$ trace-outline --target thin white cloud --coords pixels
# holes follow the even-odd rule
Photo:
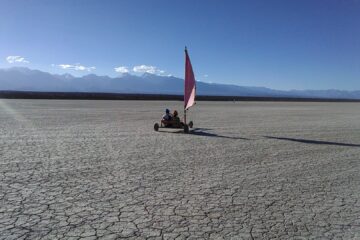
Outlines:
[[[129,71],[128,67],[124,66],[121,66],[114,68],[115,72],[122,73],[129,73]]]
[[[56,65],[52,64],[52,66],[54,66],[67,70],[83,71],[87,71],[90,72],[96,69],[97,68],[93,66],[91,67],[87,67],[82,65],[78,63],[74,64],[62,64]]]
[[[139,73],[147,73],[160,75],[164,75],[165,73],[165,71],[163,70],[161,70],[154,66],[142,65],[137,65],[139,66],[134,66],[132,70],[134,71],[132,72]]]
[[[204,74],[203,77],[207,78],[209,76],[206,74]]]
[[[146,73],[144,72],[148,73],[155,74],[156,70],[156,67],[155,66],[139,65],[140,66],[135,66],[133,67],[133,71],[139,73]]]
[[[7,62],[11,64],[14,63],[28,63],[30,62],[23,57],[19,56],[9,56],[7,57],[6,58]]]

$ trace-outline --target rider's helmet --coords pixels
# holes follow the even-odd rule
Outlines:
[[[167,114],[171,112],[169,111],[171,110],[167,109],[165,111]]]

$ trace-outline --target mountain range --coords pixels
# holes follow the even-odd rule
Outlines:
[[[141,76],[126,74],[113,78],[106,76],[100,76],[93,74],[86,75],[82,77],[78,77],[68,74],[51,74],[46,72],[20,67],[12,67],[14,68],[0,69],[0,90],[27,91],[54,92],[84,92],[119,93],[166,94],[183,95],[184,80],[171,76],[162,76],[146,73]],[[332,90],[288,90],[290,91],[275,90],[263,87],[251,87],[225,84],[209,83],[197,81],[197,95],[222,96],[243,96],[266,97],[286,97],[321,98],[356,99],[360,99],[360,91],[347,91],[331,89]]]

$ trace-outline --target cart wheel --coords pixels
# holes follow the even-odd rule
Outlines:
[[[154,125],[154,130],[157,131],[159,130],[159,125],[160,124],[156,123]]]
[[[189,126],[185,124],[184,127],[184,133],[189,133]]]
[[[193,121],[190,121],[188,125],[190,127],[188,128],[193,128]]]

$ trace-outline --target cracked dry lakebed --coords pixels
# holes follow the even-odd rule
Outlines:
[[[162,115],[165,108],[181,110],[182,101],[142,101],[0,100],[0,239],[278,239],[360,239],[360,103],[238,102],[199,102],[190,112],[188,117],[194,121],[194,128],[189,135],[173,130],[154,132],[153,125]]]

